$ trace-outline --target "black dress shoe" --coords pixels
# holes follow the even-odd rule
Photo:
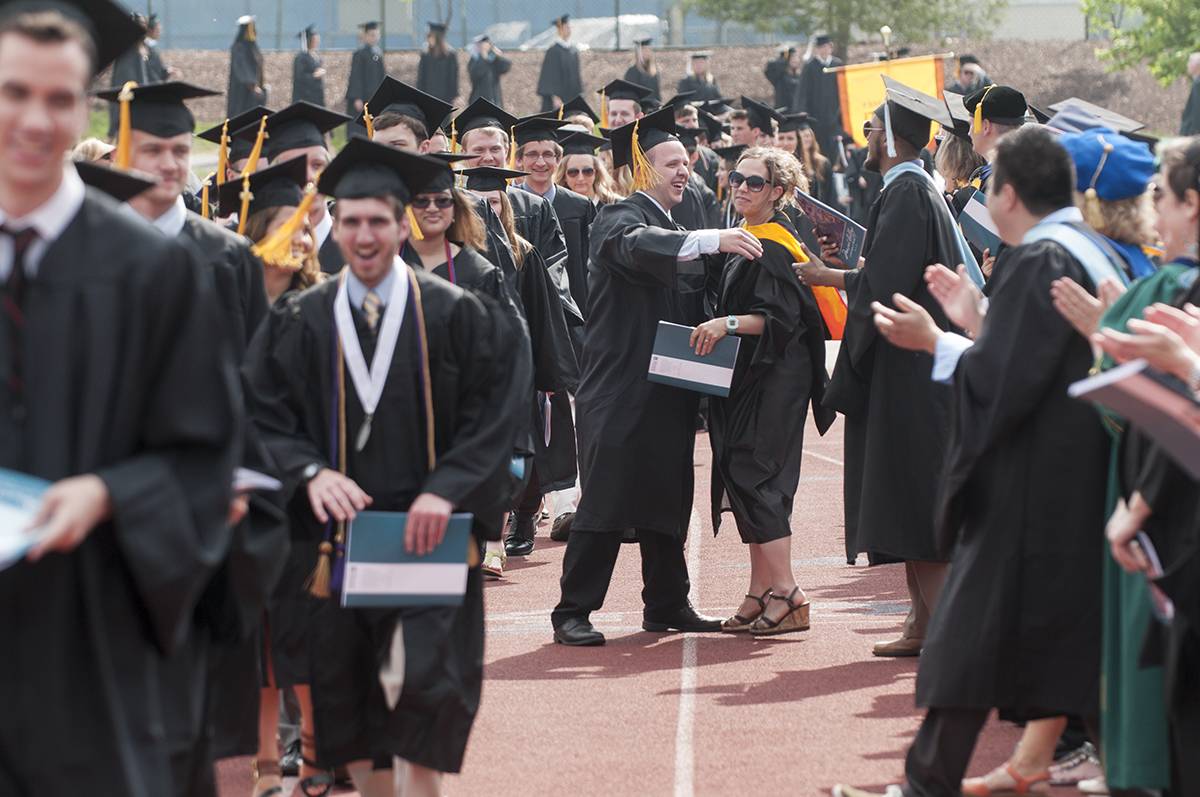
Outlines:
[[[652,615],[644,612],[642,629],[653,632],[662,632],[672,630],[687,632],[721,632],[721,619],[699,615],[689,602],[676,611]]]
[[[587,619],[579,618],[569,618],[554,629],[554,639],[556,643],[571,646],[600,646],[605,644],[605,636],[595,629]]]
[[[535,526],[537,518],[536,513],[517,512],[512,516],[505,541],[505,554],[510,557],[524,557],[529,555],[534,549]]]
[[[558,516],[554,519],[549,537],[553,541],[560,542],[564,542],[568,540],[575,515],[573,511]]]

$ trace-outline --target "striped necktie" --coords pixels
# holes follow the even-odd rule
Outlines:
[[[363,301],[362,308],[366,322],[370,330],[373,334],[377,332],[378,325],[382,312],[383,304],[381,298],[373,291],[368,291]]]

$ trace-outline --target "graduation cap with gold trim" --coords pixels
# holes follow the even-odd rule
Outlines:
[[[595,125],[600,122],[600,118],[587,102],[582,95],[578,95],[562,105],[559,109],[542,112],[535,115],[549,118],[564,119],[569,116],[578,114],[587,115]]]
[[[505,190],[510,180],[526,176],[528,172],[510,169],[486,166],[482,166],[460,170],[466,178],[466,189],[473,191],[486,191]]]
[[[1026,99],[1020,91],[1008,86],[993,84],[978,90],[963,98],[964,106],[973,116],[972,133],[979,133],[982,128],[982,121],[986,119],[995,123],[1008,126],[1019,126],[1024,124],[1028,106]]]
[[[295,207],[300,205],[304,198],[304,188],[307,182],[307,159],[301,155],[252,173],[244,173],[237,179],[228,181],[218,188],[217,215],[224,216],[238,215],[238,233],[243,234],[249,217],[260,211],[280,207]]]
[[[495,127],[509,133],[519,120],[517,117],[484,98],[478,98],[464,109],[454,118],[452,131],[457,133],[457,138],[461,139],[464,134],[472,130],[488,127]]]
[[[0,0],[0,21],[5,21],[18,14],[51,11],[57,12],[79,25],[90,35],[95,46],[96,57],[93,74],[99,74],[120,56],[132,48],[145,37],[145,28],[140,24],[121,6],[109,0]]]
[[[421,192],[447,169],[446,163],[435,158],[412,153],[360,138],[351,140],[324,170],[319,181],[319,193],[339,199],[351,199],[393,197],[406,204],[414,194]]]
[[[348,116],[305,101],[300,100],[266,117],[265,126],[253,123],[235,132],[236,137],[254,139],[264,133],[265,144],[263,148],[269,160],[274,161],[281,154],[289,150],[326,145],[325,135],[350,120]]]
[[[162,83],[139,85],[131,81],[120,87],[96,92],[95,96],[119,104],[119,125],[114,163],[118,169],[128,169],[131,158],[131,130],[138,130],[160,138],[168,138],[195,131],[195,118],[184,102],[190,99],[217,95],[221,93],[180,81],[170,81]]]
[[[373,125],[367,123],[372,120],[385,113],[393,113],[409,117],[421,122],[429,133],[436,130],[453,109],[452,105],[412,86],[389,76],[385,76],[382,82],[371,97],[364,104],[364,110],[353,122],[358,125],[367,127],[369,136],[373,136]]]
[[[75,161],[75,167],[84,184],[97,189],[110,196],[119,202],[125,202],[157,185],[158,180],[151,175],[131,170],[123,171],[99,163],[86,161]]]
[[[600,118],[597,123],[602,127],[608,127],[608,102],[612,100],[626,100],[636,102],[640,105],[645,101],[653,97],[653,91],[647,88],[623,79],[614,79],[600,88],[597,92],[600,96]]]
[[[236,137],[234,133],[250,125],[258,125],[263,117],[269,116],[274,112],[264,106],[259,105],[196,134],[198,138],[217,144],[219,148],[218,155],[217,181],[219,185],[224,183],[224,175],[227,164],[248,159],[254,148],[254,142],[248,139]]]
[[[557,130],[568,123],[564,121],[539,115],[535,115],[520,119],[513,128],[515,145],[519,147],[535,141],[558,141]]]
[[[630,165],[633,176],[633,189],[638,190],[653,187],[661,180],[647,158],[647,153],[654,147],[670,141],[679,141],[673,110],[669,105],[612,131],[610,136],[613,146],[613,162],[616,167]]]

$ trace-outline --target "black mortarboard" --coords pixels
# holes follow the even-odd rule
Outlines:
[[[144,38],[146,30],[129,15],[126,10],[109,0],[0,0],[0,21],[21,12],[56,11],[79,24],[91,35],[97,55],[94,73],[97,74]]]
[[[712,100],[708,100],[701,103],[697,103],[697,107],[715,116],[722,115],[734,109],[730,105],[732,98],[721,97]]]
[[[407,204],[412,195],[424,190],[447,170],[447,165],[441,160],[408,152],[361,138],[353,138],[321,174],[318,189],[321,194],[339,199],[377,198],[391,196]]]
[[[784,114],[778,128],[779,132],[795,132],[806,129],[811,129],[812,123],[817,121],[807,113],[802,112],[791,114]]]
[[[562,14],[561,16],[552,20],[551,24],[558,26],[568,23],[570,20],[570,14]]]
[[[645,153],[658,144],[677,140],[673,108],[664,107],[633,122],[612,130],[610,138],[613,145],[613,162],[616,167],[632,164],[634,157],[634,134],[636,129],[638,148]]]
[[[593,155],[595,150],[607,143],[607,139],[585,132],[571,131],[560,137],[559,142],[563,149],[564,155]]]
[[[127,201],[156,185],[158,181],[151,175],[129,170],[120,170],[94,162],[78,161],[75,164],[77,172],[84,183],[105,193],[120,202]]]
[[[640,38],[634,40],[634,44],[640,47],[648,46],[652,44],[654,40],[651,36],[647,38]]]
[[[610,100],[630,100],[639,102],[653,94],[652,90],[623,79],[614,79],[604,86],[597,92],[602,94]]]
[[[689,55],[689,59],[711,58],[713,52],[706,50],[702,50],[700,51],[692,51]]]
[[[563,117],[573,114],[586,114],[593,122],[598,124],[600,120],[599,116],[586,101],[582,95],[578,95],[567,102],[562,106]]]
[[[737,160],[748,147],[742,144],[725,147],[714,148],[714,152],[723,160],[731,164],[736,163]]]
[[[306,40],[318,32],[317,27],[313,24],[309,24],[311,25],[306,26],[302,32],[302,33]]]
[[[902,139],[920,150],[929,143],[931,135],[931,122],[935,121],[947,127],[953,127],[953,122],[944,102],[883,75],[886,99],[876,111],[893,137]],[[895,156],[894,145],[889,138],[888,145],[888,156]]]
[[[386,113],[394,113],[410,117],[423,123],[429,132],[435,130],[452,110],[454,106],[405,83],[386,75],[383,80],[366,103],[366,107],[374,118]],[[361,113],[354,121],[358,125],[364,125],[364,117]]]
[[[701,109],[698,109],[698,118],[701,125],[705,128],[708,140],[712,142],[718,141],[723,131],[723,125],[715,116]]]
[[[269,116],[266,125],[267,135],[265,151],[268,160],[274,160],[282,153],[290,150],[325,145],[325,134],[350,120],[348,116],[305,101],[299,101],[288,106]],[[258,132],[258,123],[251,123],[237,132],[238,137],[254,140]]]
[[[831,36],[827,34],[820,34],[815,37],[814,42],[814,46],[823,46],[832,42]]]
[[[483,97],[477,99],[455,117],[454,122],[456,131],[460,141],[466,132],[483,127],[496,127],[508,133],[519,119]]]
[[[705,134],[704,128],[695,128],[677,127],[676,132],[677,137],[689,152],[695,149],[698,145],[698,137]]]
[[[557,141],[556,130],[568,123],[559,119],[536,115],[521,119],[514,127],[515,144],[519,147],[534,141]]]
[[[427,21],[427,24],[430,32],[444,34],[447,30],[447,24],[442,22]]]
[[[1030,104],[1029,106],[1029,110],[1038,124],[1044,125],[1051,119],[1053,114],[1037,106]]]
[[[976,127],[985,119],[1002,125],[1017,126],[1023,125],[1028,105],[1023,94],[1012,87],[1000,85],[992,85],[975,91],[963,99],[966,110],[972,113]]]
[[[459,172],[466,176],[466,189],[474,191],[485,191],[504,190],[508,184],[508,180],[527,176],[527,172],[487,166],[464,169]]]
[[[442,163],[442,169],[433,175],[431,179],[420,190],[413,193],[436,193],[453,189],[455,185],[455,178],[458,173],[452,167],[450,163],[431,155],[426,157],[434,158]]]
[[[467,160],[471,160],[473,156],[463,153],[439,152],[434,153],[429,153],[429,156],[444,162],[452,167],[456,163]]]
[[[220,145],[222,129],[226,129],[229,141],[229,152],[228,157],[230,162],[235,162],[249,157],[253,148],[253,141],[245,138],[235,137],[235,133],[251,125],[255,125],[255,132],[263,116],[269,116],[274,112],[264,106],[257,106],[229,119],[227,129],[224,123],[216,125],[196,134],[198,138]]]
[[[662,106],[657,98],[653,95],[649,95],[637,101],[643,114],[645,114],[656,110]]]
[[[669,106],[673,108],[677,109],[691,102],[696,93],[695,91],[687,91],[678,93],[663,103],[663,107]]]
[[[742,95],[740,100],[742,107],[748,114],[748,123],[751,128],[756,128],[766,132],[773,131],[772,121],[782,121],[782,115],[767,105]]]
[[[249,177],[250,202],[245,211],[246,218],[262,210],[281,207],[296,207],[300,205],[307,182],[307,158],[298,156],[253,173]],[[226,216],[242,212],[243,180],[239,178],[227,181],[218,190],[218,216]]]
[[[943,93],[943,98],[948,111],[954,123],[951,127],[945,127],[947,131],[960,138],[969,139],[972,125],[972,113],[966,109],[962,95],[953,92],[947,91]]]
[[[379,29],[381,23],[373,20],[362,23],[360,27],[362,31],[370,31]]]
[[[980,61],[976,56],[969,54],[964,54],[959,56],[958,61],[960,67],[964,66],[968,64],[981,65]]]
[[[220,93],[180,81],[171,81],[160,83],[140,85],[133,88],[130,106],[130,128],[159,137],[167,138],[194,131],[195,118],[185,104],[185,100],[216,95]],[[95,93],[97,97],[116,103],[124,90],[121,86]]]
[[[1093,116],[1100,120],[1103,125],[1117,132],[1126,134],[1142,130],[1145,124],[1105,108],[1078,98],[1073,97],[1054,103],[1048,107],[1057,114],[1068,110],[1072,110]]]

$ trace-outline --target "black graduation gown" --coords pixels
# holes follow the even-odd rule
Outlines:
[[[678,82],[676,93],[695,92],[695,96],[690,101],[696,103],[718,99],[722,96],[715,77],[710,81],[703,81],[693,75],[687,75]]]
[[[882,176],[876,171],[865,169],[865,160],[868,152],[864,146],[851,151],[846,170],[846,177],[850,198],[849,216],[865,227],[869,220],[872,207],[879,196],[882,186]],[[860,178],[866,183],[865,187],[859,184]]]
[[[574,45],[557,41],[547,49],[541,67],[535,92],[542,97],[542,111],[554,109],[553,97],[557,97],[564,103],[583,93],[579,49]]]
[[[311,664],[317,753],[323,767],[391,754],[440,771],[457,772],[480,698],[483,639],[482,592],[478,570],[472,570],[462,607],[394,610],[345,610],[334,599],[318,601],[311,619]],[[347,472],[374,500],[372,510],[404,510],[421,492],[433,492],[452,502],[459,511],[479,512],[478,497],[487,495],[512,452],[512,428],[493,408],[500,402],[492,376],[495,353],[489,314],[476,297],[436,276],[416,270],[424,307],[435,416],[437,464],[432,473],[426,470],[424,417],[420,395],[415,313],[410,299],[370,439],[360,453],[349,440]],[[300,475],[309,462],[330,464],[328,432],[335,379],[331,367],[335,337],[333,305],[339,283],[331,279],[277,306],[251,343],[246,365],[251,413],[294,493],[289,506],[294,538],[304,538],[314,554],[323,530],[312,515]],[[404,687],[397,706],[389,711],[378,677],[379,664],[386,659],[399,623],[406,652]],[[350,378],[346,376],[346,428],[353,437],[365,417]],[[374,350],[374,340],[357,309],[351,312],[368,361]],[[407,279],[407,267],[395,276]]]
[[[1181,120],[1180,134],[1186,136],[1200,134],[1200,78],[1192,82]]]
[[[569,255],[565,236],[550,202],[538,195],[517,187],[510,187],[506,192],[512,206],[516,232],[532,244],[542,257],[553,280],[569,324],[573,326],[582,325],[584,318],[581,308],[577,305],[571,292],[567,263]]]
[[[693,497],[693,454],[698,393],[648,381],[647,372],[659,320],[692,326],[703,320],[705,265],[701,260],[680,262],[675,258],[688,236],[647,196],[637,192],[625,200],[601,207],[592,228],[589,270],[590,313],[584,343],[581,384],[576,399],[582,495],[573,526],[574,531],[605,532],[634,528],[683,538],[687,533]]]
[[[845,415],[845,529],[847,561],[853,562],[858,552],[866,552],[872,565],[896,560],[945,561],[934,544],[933,517],[935,490],[940,475],[949,420],[950,390],[931,381],[932,356],[891,346],[877,334],[870,305],[876,300],[891,306],[893,293],[903,293],[927,309],[941,329],[951,328],[938,302],[927,291],[923,271],[929,264],[957,262],[953,222],[940,194],[918,174],[902,174],[884,191],[871,210],[865,247],[866,268],[846,273],[848,316],[843,340],[824,404]]]
[[[1054,308],[1050,295],[1051,282],[1067,276],[1094,293],[1089,273],[1058,243],[1043,241],[1012,248],[1005,253],[982,330],[974,346],[962,355],[953,377],[954,413],[944,481],[938,497],[936,520],[940,549],[954,548],[949,575],[931,621],[922,652],[916,694],[920,707],[999,708],[1007,716],[1026,718],[1063,715],[1097,717],[1099,691],[1101,576],[1105,519],[1104,499],[1110,441],[1093,406],[1068,397],[1069,384],[1085,377],[1094,359],[1089,345]]]
[[[828,430],[836,414],[820,405],[828,379],[825,367],[825,330],[813,293],[797,281],[791,267],[793,258],[782,245],[765,239],[763,257],[754,261],[731,255],[724,267],[716,316],[756,314],[766,318],[762,336],[742,336],[729,397],[709,399],[709,427],[713,458],[711,493],[714,534],[720,527],[722,511],[732,511],[743,543],[763,543],[790,535],[791,514],[801,468],[804,428],[810,401],[822,435]],[[786,217],[780,213],[772,220],[797,235]]]
[[[717,173],[719,165],[719,158],[713,150],[704,146],[698,146],[700,157],[694,167],[695,173],[699,175],[709,189],[715,193],[718,185],[717,178]]]
[[[7,713],[0,727],[0,793],[75,794],[94,792],[155,797],[171,793],[164,706],[158,689],[165,659],[187,640],[197,599],[229,547],[227,516],[241,420],[233,362],[222,342],[221,320],[211,280],[187,248],[120,210],[110,198],[89,189],[80,211],[44,254],[26,299],[23,365],[26,421],[17,424],[8,391],[0,391],[0,465],[50,480],[91,472],[104,479],[113,505],[112,519],[99,525],[72,554],[51,554],[38,563],[20,562],[0,572],[0,624],[5,630],[5,654],[0,657],[0,697]],[[0,332],[0,373],[11,368],[6,324]]]
[[[155,45],[147,45],[146,69],[148,81],[155,83],[168,81],[169,76],[169,69],[162,59],[161,52],[159,47],[156,43]]]
[[[589,247],[589,229],[595,217],[595,206],[585,197],[562,186],[556,186],[553,200],[551,204],[565,239],[567,254],[565,265],[571,294],[577,306],[586,319],[587,295],[587,262]]]
[[[322,67],[322,62],[315,53],[307,50],[303,50],[297,53],[293,61],[293,84],[292,99],[293,103],[305,101],[321,107],[325,107],[325,90],[323,77],[317,77],[315,73]]]
[[[652,75],[642,69],[635,63],[628,68],[624,75],[623,80],[645,88],[651,90],[653,98],[661,100],[660,76],[657,72]]]
[[[715,193],[709,189],[701,176],[694,171],[689,177],[681,202],[672,212],[673,219],[686,230],[714,229],[720,226],[720,208]]]
[[[809,113],[814,119],[812,126],[823,154],[831,160],[837,158],[836,133],[842,127],[840,99],[836,75],[823,72],[827,65],[812,57],[805,65],[801,73],[796,102],[796,111]],[[833,57],[828,66],[832,68],[844,65],[843,60]]]
[[[338,273],[346,263],[339,246],[335,240],[331,232],[318,249],[318,259],[322,273],[332,275]]]
[[[150,82],[148,64],[147,60],[142,54],[140,43],[118,57],[112,66],[111,73],[110,87],[121,88],[127,81],[133,81],[141,85]],[[118,130],[119,120],[119,103],[108,103],[110,120],[108,134],[110,139],[115,139]]]
[[[801,73],[792,72],[788,67],[789,62],[787,57],[779,57],[767,63],[764,69],[764,75],[772,86],[774,93],[773,107],[777,109],[785,109],[789,112],[795,110],[801,84]]]
[[[355,101],[367,101],[383,81],[386,74],[382,50],[377,46],[363,44],[355,50],[352,59],[346,94],[346,113],[354,117],[360,113],[355,107]],[[361,127],[352,125],[348,128],[352,132],[357,132]],[[365,135],[365,129],[362,129],[361,135]]]
[[[459,93],[459,70],[457,53],[451,49],[441,56],[425,51],[420,56],[418,65],[417,88],[450,104],[454,104]]]
[[[232,118],[258,105],[265,105],[269,101],[262,88],[264,84],[263,56],[256,42],[245,40],[238,40],[232,45],[230,53],[230,69],[227,93],[227,117]]]
[[[823,166],[819,168],[818,173],[808,175],[810,184],[810,195],[822,202],[834,208],[838,208],[836,190],[833,180],[832,160],[826,159]]]
[[[471,84],[469,102],[482,98],[488,100],[498,106],[503,107],[502,90],[500,77],[510,71],[512,64],[510,59],[493,53],[490,57],[472,56],[468,63],[468,74]]]

